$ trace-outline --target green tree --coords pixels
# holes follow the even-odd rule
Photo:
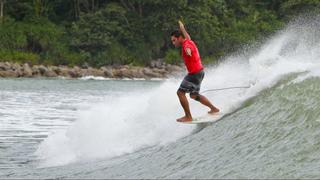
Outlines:
[[[166,61],[174,63],[179,62],[174,60],[180,52],[174,53],[170,40],[171,31],[178,28],[177,20],[181,19],[185,24],[192,38],[198,45],[202,57],[207,61],[214,60],[228,53],[236,50],[243,45],[252,43],[271,34],[281,27],[287,21],[302,13],[307,12],[320,13],[320,2],[316,0],[285,0],[281,1],[275,0],[192,0],[156,0],[152,1],[146,0],[53,0],[0,0],[0,51],[2,56],[21,60],[25,54],[26,58],[39,57],[39,63],[64,64],[80,64],[87,62],[95,67],[107,64],[148,64],[150,60],[165,57]],[[14,55],[5,55],[9,52]]]
[[[5,0],[0,0],[0,23],[3,23],[4,12],[4,8]]]

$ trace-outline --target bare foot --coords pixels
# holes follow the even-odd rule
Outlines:
[[[220,112],[220,110],[216,108],[212,109],[208,112],[208,113],[212,115],[213,114]]]
[[[176,120],[179,122],[187,122],[192,121],[192,117],[189,117],[185,116]]]

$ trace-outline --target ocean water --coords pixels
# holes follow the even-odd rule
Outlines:
[[[215,124],[191,125],[178,123],[174,120],[184,114],[176,96],[176,91],[184,74],[161,81],[137,81],[110,80],[99,78],[86,78],[75,80],[53,79],[0,79],[0,178],[319,178],[320,160],[320,40],[319,18],[305,19],[294,22],[265,41],[261,46],[226,57],[222,62],[205,68],[206,74],[201,90],[239,86],[249,86],[249,88],[205,92],[206,96],[227,115]],[[191,110],[194,116],[204,115],[208,109],[194,101],[190,101]]]

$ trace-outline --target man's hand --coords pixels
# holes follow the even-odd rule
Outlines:
[[[183,28],[184,30],[184,25],[179,19],[178,23],[181,30]]]

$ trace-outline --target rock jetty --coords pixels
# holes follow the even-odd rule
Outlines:
[[[180,66],[167,64],[155,61],[151,63],[148,67],[144,67],[124,65],[112,66],[105,66],[98,68],[94,68],[87,66],[82,67],[76,66],[72,67],[64,66],[53,66],[39,65],[21,64],[6,62],[0,62],[0,77],[12,77],[10,78],[19,77],[58,77],[75,78],[79,78],[89,76],[93,76],[119,79],[126,78],[130,79],[139,78],[143,79],[162,78],[164,79],[176,73],[180,73],[185,71],[183,66],[181,64]]]

